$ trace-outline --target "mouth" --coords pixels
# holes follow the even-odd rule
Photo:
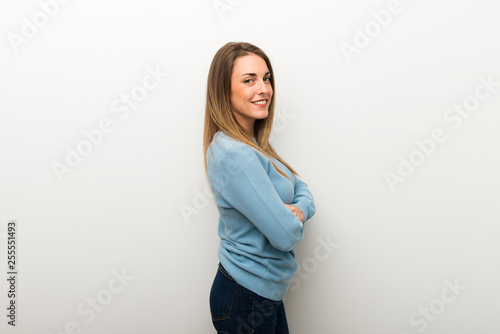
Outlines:
[[[250,102],[253,104],[257,106],[263,107],[267,106],[268,100],[266,99],[261,99],[259,100]]]

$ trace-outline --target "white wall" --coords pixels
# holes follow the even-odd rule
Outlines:
[[[7,325],[7,280],[0,279],[1,333],[213,333],[207,300],[218,260],[217,212],[213,198],[207,198],[202,149],[202,131],[207,70],[216,51],[228,41],[248,41],[261,47],[271,58],[276,73],[277,125],[272,142],[279,154],[297,170],[314,195],[317,213],[307,224],[305,237],[296,250],[301,268],[284,301],[292,334],[421,334],[498,333],[500,215],[495,205],[500,200],[499,153],[500,60],[498,5],[492,1],[315,1],[210,0],[182,1],[61,1],[21,1],[1,1],[0,86],[1,90],[0,139],[0,249],[2,268],[7,268],[7,221],[18,221],[16,328]],[[68,150],[78,148],[89,153],[57,176],[53,164],[67,165]],[[124,93],[144,100],[129,108],[122,100]],[[87,143],[83,131],[94,131],[96,145]],[[219,15],[213,4],[231,6]],[[453,106],[466,103],[462,117]],[[359,31],[367,28],[372,36],[363,38]],[[159,73],[156,82],[147,76],[152,71]],[[489,78],[495,83],[486,88],[481,82]],[[380,27],[372,11],[386,22]],[[386,180],[387,173],[392,173],[393,186]],[[107,131],[100,139],[95,128]],[[45,6],[52,16],[42,13],[42,2]],[[390,8],[390,19],[380,11]],[[414,141],[427,143],[423,150]],[[144,78],[150,90],[142,88]]]

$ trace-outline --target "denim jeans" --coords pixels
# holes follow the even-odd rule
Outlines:
[[[218,334],[245,334],[249,333],[258,334],[289,334],[283,300],[277,301],[268,299],[257,294],[237,283],[226,271],[220,262],[218,268],[210,293],[209,303],[213,324]]]

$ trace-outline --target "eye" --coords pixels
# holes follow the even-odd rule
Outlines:
[[[244,83],[249,83],[253,80],[251,79],[248,79],[244,80]]]
[[[271,81],[271,77],[268,77],[266,78],[263,79],[266,80]]]

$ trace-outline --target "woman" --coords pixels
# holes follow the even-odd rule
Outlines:
[[[288,333],[286,314],[282,300],[298,267],[295,257],[295,245],[303,238],[305,222],[315,214],[313,198],[306,183],[296,177],[297,173],[274,151],[268,141],[272,126],[274,113],[275,89],[273,72],[270,61],[263,51],[251,44],[230,42],[219,49],[212,62],[208,76],[204,134],[205,168],[220,216],[218,228],[220,239],[218,268],[210,293],[210,307],[213,324],[218,333]]]

